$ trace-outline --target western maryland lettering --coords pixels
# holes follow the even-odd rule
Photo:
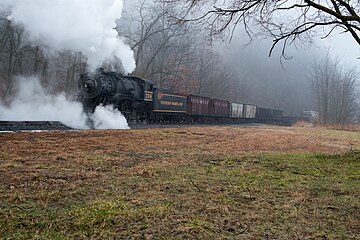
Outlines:
[[[171,106],[182,107],[184,105],[183,102],[169,101],[160,101],[161,106],[162,105]]]

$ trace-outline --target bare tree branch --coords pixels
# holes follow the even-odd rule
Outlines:
[[[349,33],[358,44],[360,44],[360,39],[359,35],[360,29],[360,3],[356,0],[297,0],[293,1],[287,0],[235,0],[229,1],[211,0],[164,0],[167,4],[181,3],[185,4],[185,10],[177,18],[180,22],[192,21],[201,22],[210,26],[210,34],[212,37],[223,34],[226,30],[230,29],[230,40],[235,27],[242,24],[247,34],[252,38],[260,32],[253,33],[251,29],[255,29],[259,26],[266,30],[266,33],[273,38],[273,44],[269,52],[269,57],[273,52],[274,47],[282,42],[282,56],[286,59],[286,54],[285,50],[287,45],[295,43],[298,39],[311,41],[314,36],[321,35],[319,30],[325,32],[321,39],[327,38],[329,36],[335,34],[335,29],[343,29],[345,33]],[[198,16],[195,11],[209,6],[212,4],[211,8]]]

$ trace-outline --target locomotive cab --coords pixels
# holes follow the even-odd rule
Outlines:
[[[144,93],[144,101],[149,102],[153,102],[153,98],[154,86],[153,82],[148,80],[145,80]]]
[[[137,99],[138,101],[153,102],[153,94],[154,84],[152,81],[138,78],[136,77],[125,77],[131,79],[132,81],[137,83],[137,85],[141,87],[141,90],[137,96]]]

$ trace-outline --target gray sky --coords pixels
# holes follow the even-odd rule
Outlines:
[[[360,56],[360,46],[356,42],[351,36],[349,33],[345,33],[347,34],[335,34],[326,39],[322,40],[319,40],[319,45],[326,47],[324,48],[329,48],[332,55],[335,56],[340,57],[342,62],[347,65],[352,66],[356,66],[360,71],[359,62],[360,64],[360,59],[356,59]]]

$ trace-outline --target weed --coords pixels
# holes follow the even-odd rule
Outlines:
[[[330,130],[267,128],[246,129],[236,128],[190,128],[185,131],[177,129],[132,131],[104,131],[65,133],[39,133],[29,136],[35,141],[28,141],[29,133],[9,135],[0,147],[0,238],[11,239],[219,239],[359,239],[360,200],[360,153],[356,151],[346,152],[350,139],[354,149],[360,149],[360,138],[358,133],[346,133]]]

